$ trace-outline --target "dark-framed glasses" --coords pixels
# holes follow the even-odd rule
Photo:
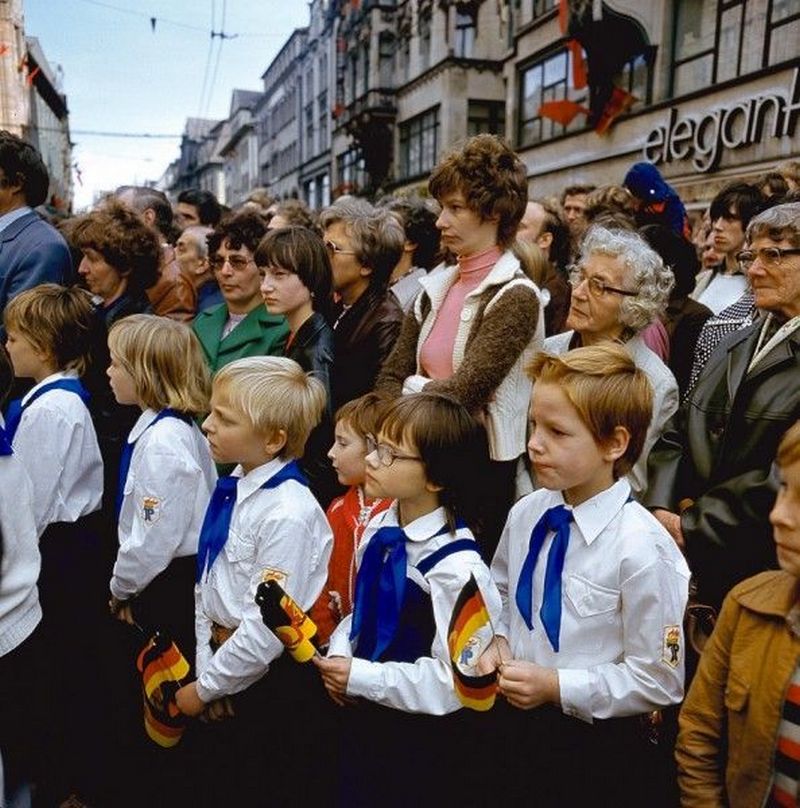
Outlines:
[[[595,297],[601,297],[607,293],[612,293],[630,297],[634,297],[638,296],[639,292],[634,290],[628,290],[612,287],[596,276],[589,276],[584,273],[582,268],[578,266],[574,266],[569,269],[568,280],[572,288],[575,288],[586,281],[589,292]]]
[[[342,255],[354,255],[357,253],[352,250],[346,250],[340,247],[334,242],[328,239],[324,239],[324,244],[330,255],[332,256],[337,254]]]
[[[736,259],[743,268],[749,268],[754,262],[758,258],[763,265],[769,267],[774,267],[778,266],[782,263],[784,256],[800,254],[800,249],[794,248],[763,247],[756,250],[745,250],[741,251],[736,255]]]
[[[419,456],[406,455],[399,453],[391,447],[386,444],[378,443],[373,435],[367,435],[365,441],[367,450],[367,454],[377,453],[379,461],[384,467],[388,467],[392,466],[395,460],[411,460],[422,461]]]
[[[227,262],[234,271],[243,271],[253,260],[245,256],[237,255],[230,255],[223,258],[217,254],[208,260],[212,270],[217,271],[221,270]]]

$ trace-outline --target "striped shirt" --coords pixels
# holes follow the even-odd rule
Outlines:
[[[778,734],[774,762],[774,771],[772,787],[768,806],[798,806],[798,781],[800,781],[800,664],[795,670],[786,692]]]

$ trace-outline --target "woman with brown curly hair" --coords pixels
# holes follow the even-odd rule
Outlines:
[[[84,254],[77,270],[89,291],[101,300],[102,313],[108,328],[117,320],[132,313],[150,312],[150,306],[145,290],[155,284],[159,278],[160,245],[155,232],[145,225],[134,212],[114,201],[81,217],[68,227],[68,236],[73,245]]]
[[[399,340],[379,376],[378,388],[395,395],[422,390],[451,394],[486,425],[493,465],[480,534],[486,559],[490,559],[514,496],[518,461],[525,451],[527,414],[531,385],[523,366],[543,340],[542,312],[537,287],[526,276],[510,247],[526,208],[528,193],[525,166],[504,142],[493,135],[477,135],[442,160],[429,179],[429,190],[443,208],[436,224],[442,235],[442,246],[457,258],[454,264],[438,269],[420,281],[423,289],[405,319]]]

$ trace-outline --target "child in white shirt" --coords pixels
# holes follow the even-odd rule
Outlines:
[[[534,789],[538,805],[578,805],[594,800],[611,805],[670,804],[670,755],[647,740],[647,715],[682,701],[684,676],[683,615],[687,599],[689,571],[676,545],[650,513],[633,501],[625,475],[640,453],[650,417],[652,389],[623,346],[608,345],[579,348],[559,357],[539,353],[530,369],[535,382],[531,406],[530,458],[541,487],[513,507],[492,564],[492,573],[503,598],[503,616],[498,629],[499,639],[482,659],[485,669],[499,669],[499,689],[511,706],[527,713],[510,715],[498,742],[508,746],[508,762],[497,793],[514,799]]]
[[[303,609],[308,609],[319,595],[325,582],[332,541],[330,528],[297,463],[311,430],[320,419],[325,405],[324,387],[291,360],[283,357],[254,357],[233,361],[218,372],[214,380],[210,414],[203,424],[215,462],[238,464],[230,477],[220,478],[208,508],[200,536],[196,591],[197,678],[177,692],[179,710],[190,716],[205,715],[218,725],[205,728],[205,741],[213,758],[213,777],[203,781],[203,798],[215,795],[208,804],[259,804],[268,801],[279,804],[297,794],[298,783],[304,780],[304,799],[319,779],[308,782],[309,746],[317,730],[314,719],[321,692],[312,666],[301,666],[283,654],[284,646],[264,624],[254,596],[260,582],[274,578]]]

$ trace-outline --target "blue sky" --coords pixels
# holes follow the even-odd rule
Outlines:
[[[74,148],[73,157],[80,166],[82,185],[75,184],[75,208],[89,206],[96,191],[158,178],[171,160],[178,156],[179,139],[140,139],[80,134],[85,131],[167,134],[180,134],[188,117],[227,118],[232,88],[261,89],[261,75],[294,29],[308,24],[308,7],[304,0],[143,0],[24,0],[25,35],[38,37],[50,65],[63,67],[63,90],[67,95]],[[215,38],[209,63],[213,11],[213,30],[221,31],[223,6],[225,11],[224,32],[240,36],[223,40],[213,90],[203,94],[204,77],[210,86],[221,39]],[[157,17],[155,32],[151,29],[150,17]]]

